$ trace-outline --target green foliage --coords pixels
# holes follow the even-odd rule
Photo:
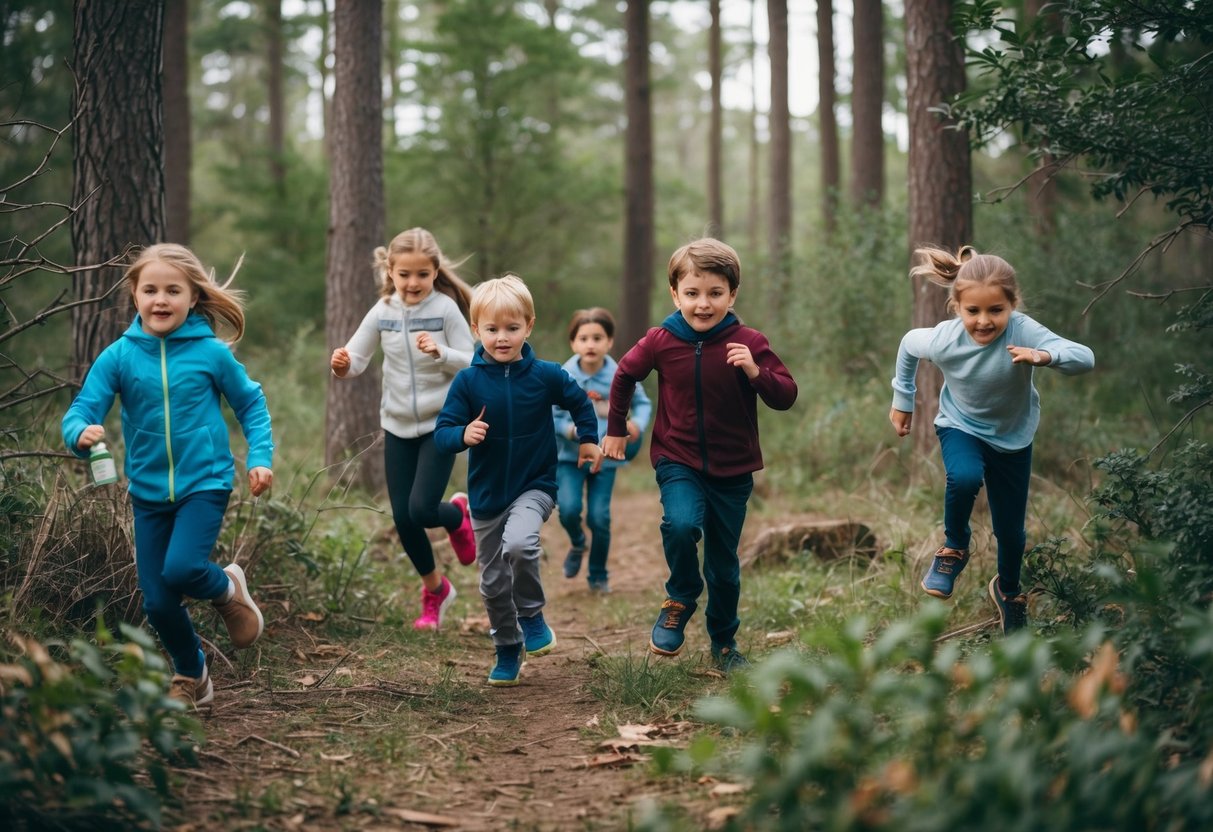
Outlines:
[[[653,718],[654,712],[669,717],[682,712],[688,705],[689,692],[699,689],[699,683],[691,684],[690,669],[684,663],[659,659],[655,661],[647,649],[640,658],[631,653],[621,656],[599,657],[594,660],[592,680],[589,685],[590,693],[612,709],[644,712],[644,718]]]
[[[13,638],[24,655],[0,669],[0,820],[33,828],[115,824],[141,827],[160,824],[161,800],[170,795],[170,765],[195,764],[194,744],[199,725],[182,713],[182,705],[166,697],[167,669],[148,633],[122,624],[122,639],[116,638],[99,623],[94,644],[77,638],[70,644],[70,664],[55,661],[45,647],[31,639]]]

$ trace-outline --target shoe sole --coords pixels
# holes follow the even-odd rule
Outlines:
[[[672,657],[679,655],[684,646],[680,646],[676,649],[672,651],[665,650],[656,646],[654,642],[650,640],[649,649],[655,654],[663,656]]]
[[[257,632],[251,640],[244,644],[233,644],[238,648],[246,648],[257,642],[264,630],[264,619],[260,610],[253,600],[248,590],[246,578],[242,568],[237,564],[233,563],[225,567],[223,571],[228,574],[229,578],[238,584],[238,590],[247,605],[254,613],[258,623]]]
[[[950,600],[952,593],[945,594],[940,590],[931,589],[926,586],[925,582],[920,582],[921,587],[925,593],[934,597],[944,600]]]
[[[539,657],[547,655],[556,647],[557,640],[553,631],[551,641],[547,644],[534,650],[528,649],[526,655],[529,657]]]

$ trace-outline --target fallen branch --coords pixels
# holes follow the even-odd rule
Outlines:
[[[248,741],[255,740],[280,750],[292,757],[297,759],[302,757],[300,752],[287,746],[265,738],[255,734],[250,734],[235,743],[235,746],[239,746]]]

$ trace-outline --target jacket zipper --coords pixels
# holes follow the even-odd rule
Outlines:
[[[703,340],[698,340],[695,347],[695,369],[694,376],[698,435],[703,474],[708,474],[708,455],[707,448],[701,377],[701,361]]]
[[[404,346],[409,366],[410,386],[415,431],[420,434],[419,426],[420,420],[417,401],[417,376],[411,349],[409,324],[411,320],[411,313],[406,310],[403,324]]]
[[[512,399],[512,387],[510,383],[510,364],[506,364],[504,368],[504,378],[506,386],[507,414],[507,425],[506,436],[513,436],[512,425],[513,406]],[[512,471],[512,452],[514,444],[512,440],[507,442],[507,454],[506,471]]]
[[[171,423],[169,386],[167,370],[166,339],[161,338],[160,342],[162,386],[164,401],[164,417],[165,437],[168,466],[168,499],[170,503],[175,501],[175,489],[174,472],[175,466],[171,443]]]

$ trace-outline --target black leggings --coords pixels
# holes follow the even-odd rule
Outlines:
[[[440,526],[450,531],[457,529],[464,519],[460,508],[442,500],[456,457],[438,451],[434,445],[432,433],[413,439],[403,439],[385,430],[385,469],[387,486],[394,522],[405,552],[421,576],[434,572],[435,560],[426,529]]]

